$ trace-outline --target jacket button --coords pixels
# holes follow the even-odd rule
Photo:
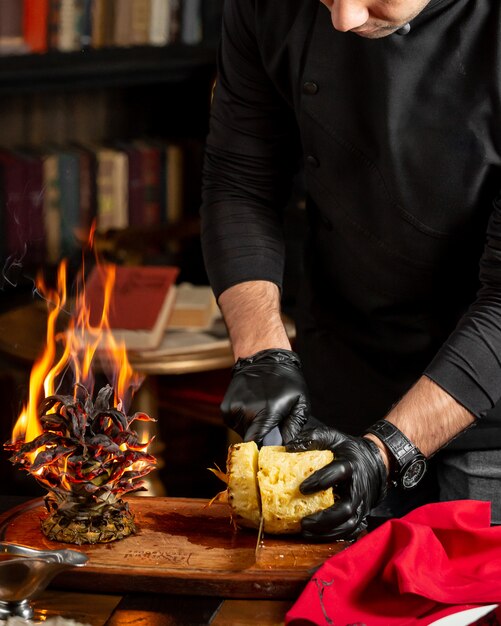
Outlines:
[[[303,84],[303,93],[309,95],[314,95],[318,92],[319,88],[318,84],[316,82],[312,81],[308,81]]]
[[[315,156],[311,155],[307,155],[306,160],[307,164],[312,167],[317,168],[320,166],[318,159]]]

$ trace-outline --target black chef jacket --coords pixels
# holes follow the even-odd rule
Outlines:
[[[207,142],[202,211],[202,238],[207,269],[216,294],[235,284],[249,280],[269,280],[281,286],[284,250],[280,210],[286,201],[292,174],[303,160],[311,231],[305,239],[306,281],[299,298],[298,343],[312,395],[314,415],[353,434],[382,417],[420,375],[425,373],[481,419],[482,429],[475,428],[462,437],[464,447],[501,447],[495,406],[501,396],[501,2],[497,0],[433,0],[411,24],[411,33],[372,40],[334,30],[328,9],[317,0],[226,0],[218,79],[212,107],[210,133]]]

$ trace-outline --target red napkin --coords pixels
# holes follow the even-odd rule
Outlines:
[[[327,561],[314,575],[297,601],[286,616],[286,625],[308,624],[332,626],[425,626],[446,615],[480,605],[501,603],[501,526],[490,528],[490,502],[466,500],[425,505],[398,519],[390,520]],[[500,624],[496,621],[487,623]]]

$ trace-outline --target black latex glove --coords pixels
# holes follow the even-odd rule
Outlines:
[[[245,441],[255,440],[259,445],[267,433],[278,425],[284,442],[290,441],[299,432],[309,416],[310,405],[306,383],[303,376],[299,356],[293,352],[286,350],[271,349],[261,351],[250,357],[238,360],[233,368],[233,376],[221,405],[221,410],[225,423],[243,437]]]
[[[378,448],[373,442],[365,438],[348,436],[328,426],[305,430],[285,447],[289,452],[330,449],[334,454],[335,460],[306,479],[300,486],[301,493],[309,494],[332,487],[338,498],[334,506],[302,519],[303,536],[310,540],[324,541],[342,539],[354,539],[366,526],[366,518],[370,510],[381,501],[386,492],[387,471]]]

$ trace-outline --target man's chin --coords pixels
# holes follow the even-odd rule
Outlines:
[[[354,30],[350,32],[364,38],[373,39],[377,39],[386,37],[393,34],[398,30],[399,30],[400,26],[396,26],[394,27],[390,27],[378,28],[367,30],[359,30],[361,31]]]

